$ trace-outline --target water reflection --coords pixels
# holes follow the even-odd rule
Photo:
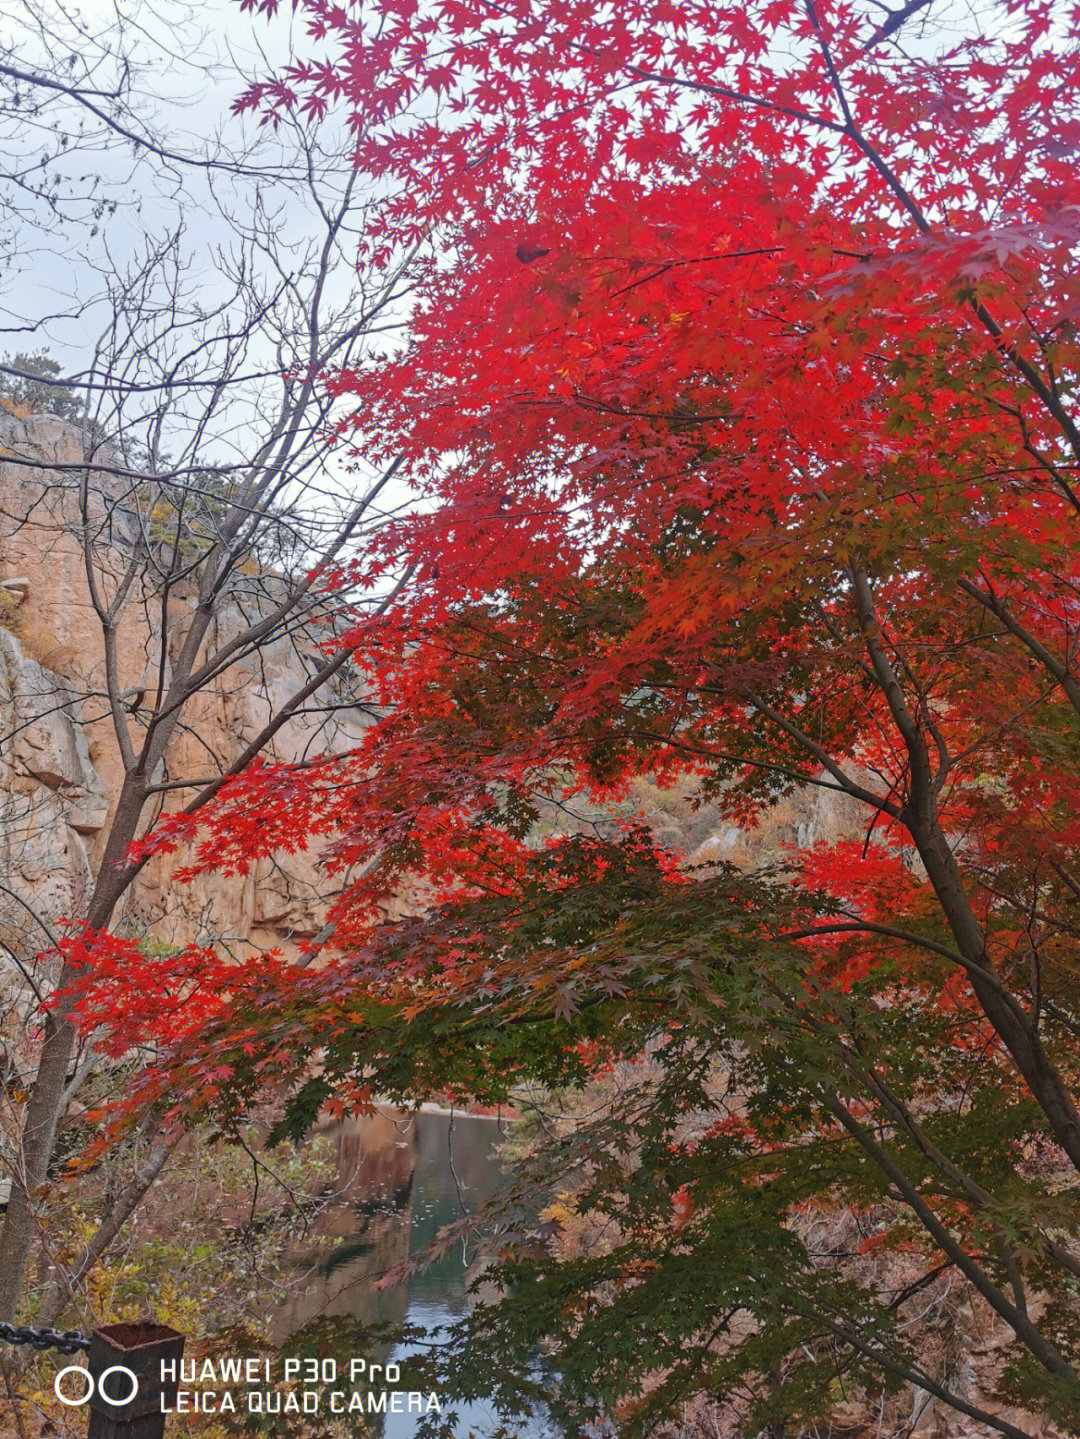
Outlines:
[[[300,1280],[274,1315],[271,1328],[279,1344],[313,1321],[334,1317],[354,1318],[368,1324],[416,1324],[434,1335],[463,1312],[470,1301],[465,1292],[478,1257],[462,1245],[406,1282],[383,1290],[375,1282],[391,1268],[426,1249],[441,1228],[483,1204],[498,1184],[502,1174],[495,1150],[501,1134],[496,1120],[435,1113],[405,1115],[389,1111],[345,1122],[333,1132],[337,1147],[337,1191],[334,1201],[322,1210],[306,1240],[293,1246],[285,1256],[285,1267]],[[493,1433],[496,1421],[483,1404],[462,1407],[460,1435]],[[386,1414],[379,1432],[383,1439],[413,1439],[420,1423],[415,1416]],[[545,1426],[520,1426],[520,1439],[547,1439]],[[376,1359],[408,1357],[397,1351]]]

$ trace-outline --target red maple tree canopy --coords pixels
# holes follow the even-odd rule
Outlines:
[[[705,1249],[746,1199],[737,1177],[798,1138],[803,1156],[777,1190],[774,1232],[834,1182],[865,1193],[867,1165],[907,1216],[887,1229],[957,1269],[1015,1334],[1050,1408],[1076,1403],[1076,1316],[1063,1300],[1041,1328],[1023,1302],[1023,1263],[1046,1294],[1075,1282],[1076,1223],[1023,1166],[1036,1144],[1057,1155],[1074,1199],[1080,1160],[1078,1029],[1080,511],[1076,403],[1080,290],[1080,7],[1021,0],[981,6],[634,1],[617,9],[591,0],[386,0],[376,9],[300,1],[327,58],[253,87],[240,108],[351,109],[360,164],[386,196],[364,245],[367,263],[389,263],[415,245],[413,310],[399,351],[327,380],[356,407],[340,438],[372,460],[399,461],[419,499],[385,534],[381,566],[408,579],[388,610],[347,637],[383,711],[358,751],[294,771],[263,765],[225,786],[212,812],[160,825],[148,847],[194,842],[195,869],[243,869],[261,855],[314,843],[345,886],[332,914],[334,957],[245,975],[216,1018],[167,1031],[175,1049],[156,1082],[238,1105],[271,1077],[299,1085],[295,1127],[342,1093],[455,1091],[494,1103],[522,1076],[584,1084],[596,1065],[661,1046],[682,1100],[708,1102],[687,1077],[689,1031],[718,1064],[746,1066],[740,1124],[710,1131],[695,1152],[658,1148],[679,1202],[648,1231],[673,1264],[694,1225]],[[597,800],[616,812],[633,777],[693,777],[729,822],[746,826],[783,794],[807,785],[842,797],[862,814],[862,836],[798,853],[784,878],[689,870],[631,818],[589,838],[570,820],[542,838],[537,818]],[[796,1323],[761,1274],[763,1335],[797,1358]],[[885,1363],[886,1339],[844,1323],[853,1363]],[[117,1004],[118,967],[95,992],[88,960],[87,1023]],[[857,1158],[819,1169],[814,1146],[842,1139]],[[387,901],[420,896],[416,919],[386,922]],[[580,1309],[570,1326],[593,1363],[589,1324]],[[682,1337],[704,1333],[710,1315],[693,1307]],[[594,1365],[594,1392],[619,1392]]]

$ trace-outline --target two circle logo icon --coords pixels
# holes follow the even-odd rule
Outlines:
[[[112,1365],[103,1370],[97,1379],[84,1366],[68,1365],[58,1372],[54,1381],[54,1392],[58,1400],[67,1407],[83,1407],[94,1395],[95,1391],[106,1404],[116,1407],[122,1407],[130,1403],[139,1392],[139,1378],[133,1370],[123,1365]],[[78,1380],[69,1385],[64,1385],[65,1376],[80,1376],[85,1392],[76,1397],[70,1397],[63,1389],[72,1387]],[[130,1387],[127,1394],[112,1392],[122,1387],[125,1379]],[[121,1377],[110,1383],[106,1382],[114,1375]]]

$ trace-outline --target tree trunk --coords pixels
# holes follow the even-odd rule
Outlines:
[[[46,1180],[61,1116],[76,1031],[68,1016],[73,1005],[65,1000],[45,1017],[45,1037],[35,1078],[30,1088],[19,1144],[14,1161],[10,1197],[0,1236],[0,1322],[14,1323],[36,1228],[38,1199]],[[125,863],[125,854],[136,833],[146,794],[145,782],[141,776],[128,776],[122,788],[86,917],[91,929],[107,927],[123,894],[139,869]],[[59,977],[57,989],[67,988],[76,978],[79,970],[65,963]]]
[[[9,1200],[0,1239],[0,1322],[14,1322],[26,1267],[35,1231],[35,1199],[47,1176],[47,1168],[52,1156],[74,1038],[74,1028],[70,1022],[49,1015],[46,1020],[46,1035],[36,1076],[30,1090],[19,1148],[16,1156]],[[61,985],[74,979],[74,971],[65,966],[60,978]]]

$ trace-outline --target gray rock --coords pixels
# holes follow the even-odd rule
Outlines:
[[[28,656],[15,636],[0,628],[0,728],[5,762],[18,774],[32,778],[62,799],[65,821],[81,833],[93,833],[106,822],[109,806],[106,790],[91,761],[83,729],[80,703],[73,685]]]

